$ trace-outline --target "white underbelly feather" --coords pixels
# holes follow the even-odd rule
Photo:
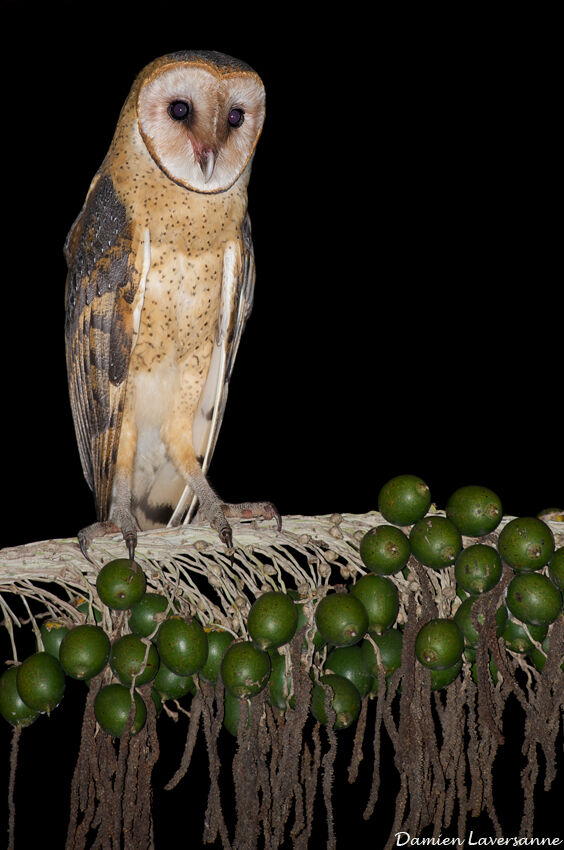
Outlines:
[[[175,392],[178,388],[178,372],[174,365],[169,362],[163,363],[150,371],[135,376],[135,421],[137,429],[137,446],[133,474],[133,498],[136,503],[145,503],[150,506],[175,505],[185,483],[168,457],[161,434],[165,413],[171,406]]]

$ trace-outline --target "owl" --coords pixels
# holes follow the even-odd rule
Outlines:
[[[184,51],[157,58],[138,74],[121,112],[111,146],[91,184],[83,208],[64,243],[67,266],[65,336],[70,399],[83,472],[94,495],[98,521],[79,532],[79,543],[85,556],[94,536],[121,530],[132,559],[139,530],[191,521],[197,505],[197,518],[210,523],[226,546],[232,546],[231,517],[275,519],[280,529],[280,516],[271,502],[226,504],[215,494],[206,477],[224,413],[228,387],[240,339],[253,302],[255,267],[246,194],[254,151],[263,126],[266,99],[261,78],[240,60],[212,51]]]

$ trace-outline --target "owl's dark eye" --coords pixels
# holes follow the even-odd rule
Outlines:
[[[228,115],[228,123],[231,127],[236,128],[240,127],[243,123],[244,119],[244,111],[239,108],[232,108]]]
[[[187,102],[178,100],[174,101],[169,105],[168,112],[171,118],[178,121],[182,121],[189,115],[190,111],[190,106]]]

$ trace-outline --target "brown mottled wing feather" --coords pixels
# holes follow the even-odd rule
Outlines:
[[[110,177],[98,174],[93,182],[83,209],[68,235],[65,247],[68,270],[66,293],[66,322],[65,331],[70,399],[83,471],[89,485],[94,491],[98,520],[107,520],[124,403],[126,382],[133,337],[133,312],[135,298],[141,276],[135,262],[140,247],[126,218],[125,209],[118,200]]]

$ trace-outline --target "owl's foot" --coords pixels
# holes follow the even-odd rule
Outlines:
[[[130,560],[134,560],[136,544],[137,544],[137,528],[135,522],[131,516],[119,526],[111,521],[96,522],[82,529],[78,533],[78,540],[81,551],[85,558],[96,566],[88,554],[88,550],[93,540],[98,537],[122,532],[127,547]]]
[[[269,502],[246,502],[236,504],[224,503],[220,503],[215,513],[215,517],[210,520],[210,524],[217,530],[222,540],[228,548],[232,548],[232,531],[231,527],[227,521],[227,518],[251,519],[255,518],[270,519],[275,518],[278,532],[282,527],[281,517],[275,506]]]
[[[280,513],[271,502],[247,502],[235,504],[222,502],[211,487],[202,471],[198,469],[198,472],[189,478],[189,486],[199,502],[197,513],[193,520],[207,522],[217,531],[222,542],[229,548],[233,548],[232,530],[227,518],[251,519],[255,518],[276,519],[277,531],[281,531],[282,523]]]
[[[275,518],[278,532],[282,527],[281,517],[275,506],[269,502],[248,502],[236,504],[223,503],[216,498],[204,506],[200,505],[194,520],[207,522],[217,531],[222,542],[229,548],[233,548],[232,528],[227,518],[251,519],[255,518],[270,519]]]

